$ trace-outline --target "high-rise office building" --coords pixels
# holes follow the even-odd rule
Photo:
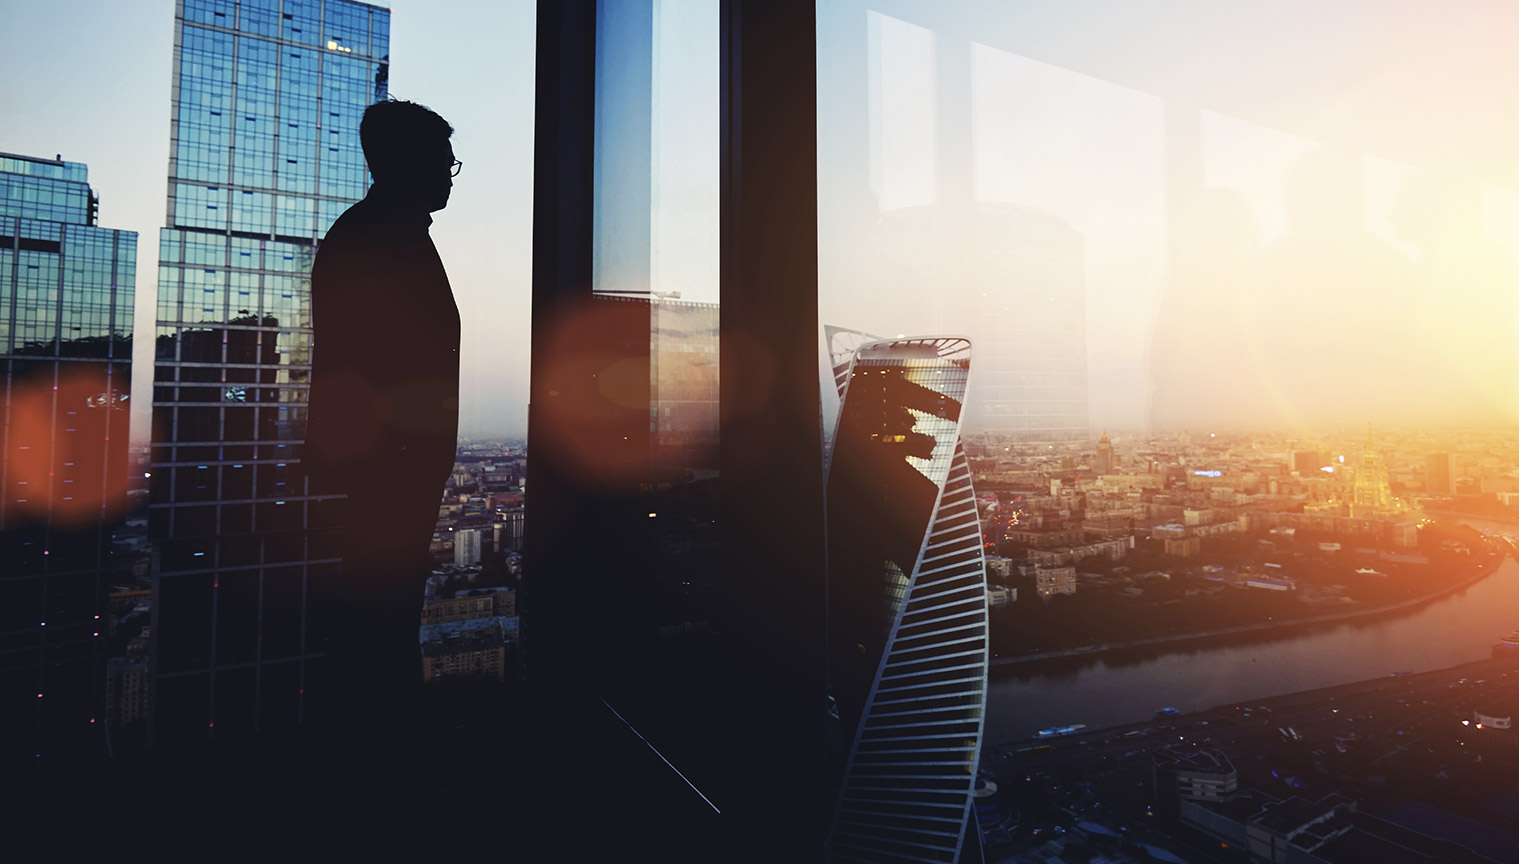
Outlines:
[[[843,740],[841,778],[828,843],[830,861],[957,860],[966,841],[983,726],[988,664],[985,565],[974,493],[960,436],[961,410],[969,379],[970,342],[953,337],[873,341],[858,346],[848,373],[827,477],[829,678]],[[848,342],[846,330],[830,333],[831,351]]]
[[[1448,495],[1454,493],[1455,474],[1453,461],[1451,453],[1438,453],[1427,456],[1425,488],[1427,493]]]
[[[1326,463],[1327,458],[1323,452],[1297,450],[1292,452],[1292,470],[1304,477],[1315,476]]]
[[[480,529],[463,529],[454,532],[453,560],[455,565],[464,566],[475,565],[480,563],[482,552],[482,533]]]
[[[1106,433],[1103,433],[1098,443],[1096,461],[1094,469],[1097,474],[1102,475],[1113,473],[1115,462],[1115,456],[1112,444]]]
[[[125,507],[131,345],[137,233],[98,227],[85,164],[0,153],[0,363],[4,364],[5,397],[0,403],[4,456],[0,463],[0,745],[4,757],[79,758],[104,750],[104,681],[102,649],[111,530]]]
[[[346,0],[178,0],[176,7],[167,221],[160,240],[149,532],[156,541],[153,596],[151,735],[160,744],[239,734],[299,723],[309,662],[316,655],[306,612],[309,585],[334,574],[338,565],[327,535],[317,530],[331,501],[306,497],[298,461],[305,428],[312,341],[308,272],[326,228],[367,190],[368,178],[357,132],[364,108],[387,96],[389,10]]]
[[[1371,430],[1368,425],[1367,443],[1355,471],[1351,515],[1363,518],[1385,514],[1395,508],[1395,500],[1391,491],[1387,466],[1380,453],[1375,449]]]

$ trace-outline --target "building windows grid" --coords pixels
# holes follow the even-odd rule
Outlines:
[[[97,682],[103,675],[100,616],[104,613],[109,535],[124,505],[115,489],[124,492],[126,466],[126,398],[128,393],[136,234],[95,227],[85,165],[0,154],[0,382],[0,420],[6,452],[0,462],[0,706],[0,758],[75,760],[100,754],[102,740],[91,722],[102,714]]]
[[[303,638],[282,638],[306,632],[298,599],[331,557],[323,536],[308,529],[324,504],[304,497],[298,459],[305,423],[311,340],[309,269],[325,228],[368,188],[356,127],[365,107],[384,95],[382,67],[370,57],[372,24],[388,21],[389,11],[344,0],[268,0],[197,4],[184,0],[180,8],[181,50],[169,191],[172,215],[161,233],[150,530],[160,549],[154,600],[161,625],[153,643],[155,738],[161,741],[175,729],[256,728],[276,717],[285,725],[298,718],[299,687],[269,689],[269,676],[304,676]],[[252,615],[256,608],[286,610],[285,617]]]

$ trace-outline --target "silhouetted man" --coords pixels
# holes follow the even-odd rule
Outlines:
[[[416,103],[393,101],[370,105],[360,123],[361,142],[374,182],[366,198],[349,208],[332,226],[321,245],[312,270],[314,342],[310,415],[304,459],[313,493],[346,493],[337,535],[344,563],[339,578],[311,577],[313,633],[328,654],[307,697],[317,723],[349,736],[407,721],[420,687],[418,629],[431,540],[443,486],[453,464],[456,445],[460,320],[445,270],[429,235],[430,213],[446,207],[457,166],[449,140],[453,129],[441,116]]]

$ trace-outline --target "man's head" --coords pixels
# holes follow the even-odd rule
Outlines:
[[[446,206],[452,184],[451,174],[454,156],[449,140],[454,129],[441,116],[422,105],[406,101],[386,101],[370,105],[364,113],[360,127],[361,144],[371,173],[377,183],[431,211],[439,210]]]

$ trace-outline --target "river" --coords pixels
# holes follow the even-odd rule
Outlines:
[[[1043,727],[1079,723],[1099,727],[1146,721],[1162,706],[1173,706],[1185,712],[1236,702],[1253,702],[1282,694],[1379,677],[1401,671],[1422,672],[1487,658],[1494,643],[1519,626],[1519,562],[1506,557],[1494,572],[1480,582],[1402,614],[1253,634],[1218,643],[1145,649],[992,670],[985,742],[994,745],[1027,738]],[[1514,532],[1516,528],[1469,518],[1463,522],[1481,530]]]

